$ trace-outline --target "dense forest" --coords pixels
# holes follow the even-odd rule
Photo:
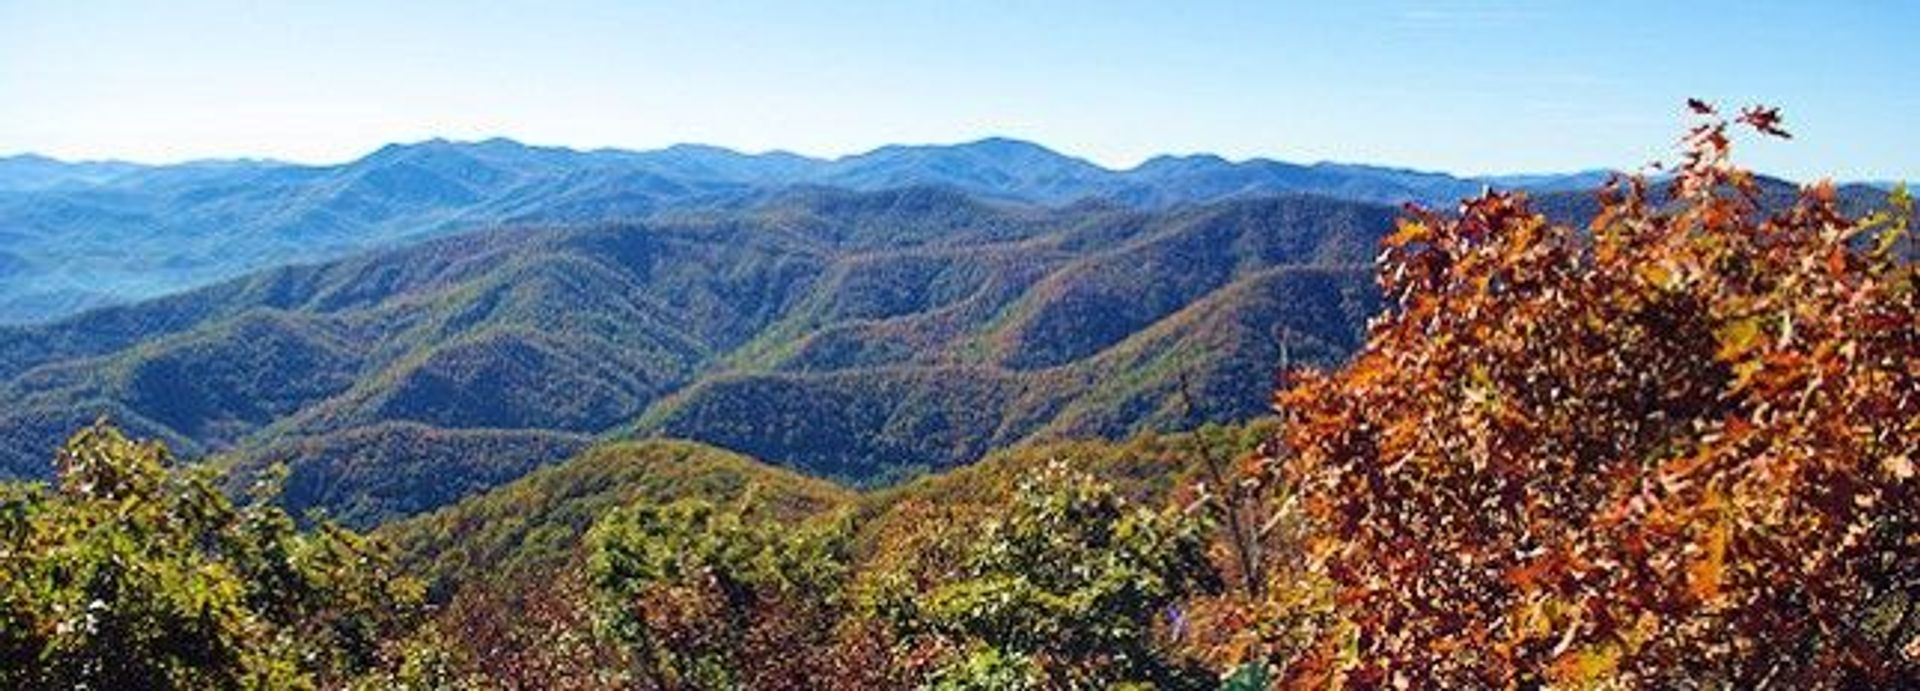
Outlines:
[[[46,454],[75,429],[105,414],[133,434],[165,440],[183,458],[214,456],[246,473],[277,461],[291,467],[285,498],[296,513],[320,507],[356,528],[433,509],[567,457],[593,436],[677,437],[707,442],[819,475],[866,486],[972,460],[992,448],[1038,439],[1132,434],[1188,424],[1176,394],[1183,375],[1196,390],[1194,417],[1226,423],[1265,411],[1265,387],[1244,385],[1265,376],[1278,352],[1277,330],[1289,329],[1295,358],[1333,364],[1357,347],[1365,317],[1379,308],[1365,265],[1395,213],[1391,207],[1316,197],[1272,197],[1151,212],[1101,205],[1046,209],[990,203],[945,189],[909,188],[879,193],[801,188],[749,209],[667,221],[495,229],[319,265],[286,267],[195,291],[33,327],[0,328],[0,393],[13,404],[0,412],[0,477],[47,478]]]
[[[439,263],[329,265],[226,286],[170,305],[178,339],[136,347],[46,339],[43,360],[104,352],[136,371],[188,356],[247,366],[228,342],[315,374],[252,402],[194,398],[219,416],[169,406],[162,427],[191,445],[244,438],[255,427],[354,421],[355,447],[431,445],[460,464],[510,464],[490,484],[402,507],[316,501],[345,482],[408,483],[342,460],[323,480],[273,461],[292,446],[191,465],[104,422],[82,427],[53,458],[52,481],[0,484],[0,686],[11,688],[497,688],[620,689],[1903,688],[1920,684],[1920,281],[1910,196],[1898,188],[1870,211],[1827,182],[1803,186],[1792,200],[1731,160],[1735,135],[1786,136],[1777,111],[1756,107],[1728,115],[1697,101],[1681,158],[1658,177],[1616,176],[1570,222],[1567,199],[1489,190],[1447,211],[1353,205],[1320,235],[1279,240],[1218,218],[1288,214],[1321,200],[1215,205],[1088,226],[998,210],[983,244],[816,254],[817,266],[747,243],[695,247],[703,225],[639,238],[602,229],[539,237],[557,248],[630,241],[707,280],[679,306],[733,327],[700,334],[634,304],[553,316],[517,290],[593,290],[561,280],[486,283],[496,265],[533,277],[575,256],[508,252],[519,236],[479,236]],[[563,330],[641,349],[563,351],[539,340],[549,329],[479,331],[414,355],[358,349],[317,325],[421,336],[505,316],[589,320]],[[408,408],[425,387],[455,397],[473,380],[455,376],[496,348],[554,369],[493,373],[525,387],[452,408]],[[761,270],[816,276],[777,313],[732,313],[727,291],[770,290]],[[77,397],[108,368],[84,357],[29,381]],[[418,419],[456,414],[542,417],[558,423],[514,434]],[[849,248],[861,237],[809,235],[805,216],[766,220],[770,242]],[[1268,414],[1229,425],[1197,424],[1239,391],[1257,391]],[[834,426],[889,431],[859,453],[806,447]],[[1257,340],[1239,366],[1204,369],[1188,354]],[[327,370],[406,362],[407,379],[333,380]],[[1374,292],[1348,291],[1354,238],[1367,238]],[[1154,269],[1168,256],[1222,255],[1218,273]],[[667,373],[693,383],[645,404],[646,373]],[[231,342],[191,331],[197,323],[253,330]],[[875,458],[942,471],[885,477]],[[633,398],[621,408],[594,407],[602,385]],[[369,307],[329,323],[317,305]],[[1213,313],[1209,299],[1274,307]],[[1025,406],[1061,386],[1092,393]],[[250,316],[216,323],[192,311],[216,308]],[[931,372],[967,386],[928,395]],[[306,507],[332,505],[364,533]],[[1098,248],[1047,265],[1075,242]],[[414,280],[410,301],[379,290]],[[619,434],[592,436],[630,414]]]

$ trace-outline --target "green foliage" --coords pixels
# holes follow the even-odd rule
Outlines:
[[[561,464],[534,472],[507,485],[434,512],[382,526],[376,533],[395,548],[401,562],[440,592],[452,592],[471,580],[483,585],[539,580],[542,575],[570,565],[581,546],[581,538],[600,517],[619,507],[642,502],[663,504],[687,498],[734,505],[752,492],[757,511],[768,520],[797,521],[853,503],[855,495],[835,485],[769,466],[730,452],[690,442],[660,440],[601,444]]]
[[[842,577],[787,576],[777,560],[722,560],[723,570],[752,585],[743,632],[719,629],[728,600],[683,569],[674,579],[657,580],[668,564],[685,564],[674,548],[632,548],[653,576],[625,581],[647,607],[626,612],[676,657],[720,662],[706,665],[746,687],[780,687],[780,680],[812,675],[802,687],[847,689],[900,688],[973,679],[983,688],[1006,688],[1006,669],[1042,683],[1042,669],[1026,666],[1031,658],[984,649],[975,672],[967,672],[954,641],[928,635],[905,642],[864,606],[876,578],[888,574],[926,575],[935,585],[1005,506],[1019,484],[1043,473],[1053,458],[1070,459],[1075,468],[1107,481],[1128,506],[1158,506],[1170,501],[1190,471],[1189,435],[1144,436],[1125,443],[1091,441],[1047,444],[996,453],[979,464],[860,495],[711,447],[672,441],[602,444],[576,458],[449,508],[382,528],[378,534],[399,546],[405,564],[430,577],[445,604],[431,626],[457,677],[525,688],[603,688],[620,683],[648,684],[633,658],[637,645],[592,622],[609,619],[605,592],[590,582],[584,532],[612,512],[651,511],[665,544],[739,544],[739,549],[691,549],[693,555],[794,554],[773,525],[812,526],[801,531],[847,532],[829,559],[791,558],[788,563],[834,564],[848,572]],[[705,521],[666,520],[667,508],[686,498],[709,508]],[[1217,432],[1223,438],[1261,439],[1271,434],[1270,423]],[[843,581],[810,593],[778,583]],[[770,641],[779,641],[779,654],[747,654]],[[642,546],[656,539],[644,530],[624,534]],[[850,508],[850,523],[829,518]],[[797,632],[790,622],[809,622]]]
[[[1264,665],[1256,664],[1245,664],[1236,669],[1230,674],[1221,687],[1221,691],[1265,691],[1272,682]]]
[[[1393,209],[1319,198],[1240,200],[1157,212],[1096,205],[1042,210],[989,204],[938,190],[795,193],[721,212],[641,223],[483,232],[323,264],[276,269],[189,293],[36,327],[0,327],[0,449],[0,476],[43,477],[40,455],[76,427],[106,412],[139,434],[165,439],[183,458],[217,454],[242,471],[284,460],[293,470],[284,499],[292,511],[319,508],[355,527],[435,509],[564,457],[593,435],[689,437],[862,486],[899,478],[903,467],[946,468],[1021,441],[1133,433],[1188,425],[1170,406],[1180,373],[1193,376],[1205,420],[1244,419],[1265,411],[1264,373],[1274,360],[1273,323],[1288,324],[1302,357],[1333,362],[1356,345],[1363,317],[1378,303],[1364,266]]]
[[[272,505],[273,482],[262,483],[248,504],[236,505],[218,491],[211,473],[174,467],[164,446],[132,440],[101,422],[76,434],[58,454],[58,489],[21,485],[0,486],[0,686],[25,689],[303,688],[341,683],[381,664],[381,645],[409,619],[422,592],[412,581],[393,575],[380,548],[359,535],[329,526],[302,533],[288,514]]]
[[[1167,639],[1182,636],[1182,605],[1191,597],[1217,591],[1222,585],[1207,555],[1209,525],[1193,516],[1179,511],[1155,511],[1129,503],[1107,484],[1055,464],[1018,486],[1000,515],[960,549],[952,578],[917,592],[897,577],[881,589],[872,606],[911,640],[932,637],[971,651],[938,676],[966,689],[980,678],[1001,678],[1024,665],[1049,687],[1102,688],[1139,682],[1161,688],[1206,688],[1214,677],[1173,650]]]
[[[903,465],[942,468],[977,458],[989,450],[1029,441],[1096,436],[1112,438],[1191,425],[1174,405],[1181,375],[1191,375],[1198,387],[1198,418],[1243,421],[1268,409],[1262,382],[1278,354],[1273,329],[1284,325],[1296,335],[1296,355],[1309,362],[1335,362],[1359,343],[1364,319],[1379,305],[1367,268],[1376,233],[1393,217],[1390,209],[1323,199],[1252,200],[1152,215],[1104,213],[1020,242],[864,255],[837,263],[810,296],[741,350],[733,367],[651,405],[635,427],[640,433],[697,439],[863,486]],[[892,273],[929,280],[912,290],[893,286]]]
[[[928,686],[935,691],[1021,691],[1044,688],[1044,680],[1040,677],[1036,663],[1031,658],[990,647],[979,647],[956,662],[934,671]]]
[[[794,524],[854,503],[857,496],[837,486],[696,443],[665,440],[601,444],[570,460],[441,510],[382,527],[377,534],[397,546],[403,564],[429,580],[436,601],[444,602],[430,626],[460,678],[483,679],[493,687],[542,688],[605,688],[624,678],[630,646],[593,624],[598,615],[587,578],[583,536],[596,522],[622,506],[663,505],[688,498],[733,507],[752,499],[753,520]]]
[[[845,606],[841,593],[850,573],[850,534],[844,521],[818,522],[796,529],[776,523],[750,520],[750,508],[726,509],[696,499],[664,505],[641,504],[608,513],[589,533],[587,570],[603,626],[627,646],[636,678],[656,688],[742,688],[791,687],[825,672],[825,665],[810,658],[809,651],[824,649]]]
[[[295,436],[219,458],[239,469],[260,468],[279,459],[294,459],[280,501],[292,514],[303,515],[310,510],[324,511],[327,517],[349,527],[365,528],[416,515],[506,483],[571,456],[588,446],[589,438],[574,434],[536,430],[444,429],[408,422],[374,424],[316,437]]]

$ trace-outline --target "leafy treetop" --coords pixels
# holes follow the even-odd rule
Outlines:
[[[220,492],[212,472],[175,467],[164,445],[132,440],[102,422],[78,432],[58,453],[58,488],[52,492],[39,485],[0,485],[0,687],[24,689],[310,688],[351,684],[386,664],[382,645],[407,624],[422,593],[416,582],[394,575],[381,548],[361,536],[327,525],[306,533],[274,503],[275,477],[260,483],[247,504],[237,505]]]
[[[1664,200],[1640,175],[1615,179],[1602,193],[1602,211],[1585,231],[1549,224],[1517,193],[1488,192],[1449,217],[1417,210],[1385,242],[1378,277],[1391,309],[1372,324],[1367,344],[1350,364],[1329,374],[1304,374],[1276,396],[1285,424],[1286,471],[1318,531],[1308,546],[1309,570],[1330,579],[1341,616],[1318,632],[1315,652],[1287,669],[1296,682],[1340,680],[1359,685],[1683,685],[1704,680],[1736,687],[1882,685],[1920,678],[1915,593],[1920,593],[1920,479],[1920,273],[1895,250],[1909,232],[1910,200],[1898,191],[1891,211],[1856,220],[1841,215],[1830,183],[1811,185],[1791,209],[1762,213],[1755,177],[1730,162],[1730,123],[1705,103],[1694,103],[1702,122],[1689,132]],[[1785,135],[1777,110],[1753,107],[1734,119],[1764,134]]]

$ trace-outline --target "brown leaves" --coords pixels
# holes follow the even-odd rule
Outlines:
[[[1710,608],[1721,600],[1727,569],[1727,550],[1730,537],[1730,528],[1724,516],[1706,528],[1705,535],[1692,546],[1693,555],[1687,569],[1687,583],[1689,594]],[[1725,500],[1716,495],[1710,495],[1709,505],[1714,506]]]
[[[1737,121],[1747,125],[1764,134],[1784,139],[1789,139],[1793,136],[1781,127],[1783,121],[1777,108],[1758,106],[1752,106],[1743,110]]]
[[[1692,100],[1690,110],[1711,119],[1691,130],[1667,200],[1652,200],[1644,179],[1611,182],[1590,236],[1544,223],[1520,196],[1491,193],[1464,203],[1456,216],[1419,213],[1388,238],[1379,269],[1395,308],[1375,321],[1363,352],[1339,372],[1298,377],[1278,398],[1288,413],[1284,437],[1296,454],[1286,470],[1322,536],[1308,558],[1340,588],[1337,609],[1360,634],[1368,678],[1405,679],[1418,686],[1500,686],[1539,679],[1655,686],[1777,684],[1827,686],[1920,675],[1897,651],[1912,631],[1863,631],[1861,622],[1893,583],[1920,591],[1920,540],[1911,517],[1920,513],[1911,460],[1920,450],[1920,306],[1914,269],[1850,241],[1872,223],[1839,216],[1832,187],[1816,185],[1791,210],[1763,216],[1755,176],[1731,164],[1728,125],[1711,105]],[[1736,121],[1771,136],[1786,136],[1777,109],[1745,109]],[[1848,645],[1848,655],[1779,658],[1777,649]],[[1457,643],[1483,633],[1499,652],[1477,658]]]

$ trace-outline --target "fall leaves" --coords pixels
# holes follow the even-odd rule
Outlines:
[[[1278,395],[1291,474],[1331,548],[1315,552],[1313,568],[1332,577],[1357,651],[1335,676],[1354,684],[1494,685],[1698,682],[1827,686],[1915,679],[1920,662],[1901,649],[1913,638],[1920,581],[1919,501],[1911,460],[1920,444],[1920,288],[1914,267],[1888,250],[1909,232],[1910,201],[1896,194],[1892,211],[1857,221],[1840,214],[1830,185],[1812,185],[1795,206],[1771,214],[1761,208],[1755,177],[1731,163],[1729,125],[1708,103],[1688,103],[1703,121],[1683,138],[1684,154],[1662,200],[1641,177],[1619,177],[1602,192],[1603,209],[1586,231],[1548,224],[1519,194],[1489,192],[1448,216],[1416,210],[1384,244],[1379,278],[1392,309],[1372,324],[1368,345],[1347,367],[1328,374],[1307,374]],[[1754,107],[1734,121],[1766,135],[1788,137],[1777,109]]]
[[[1219,429],[1195,432],[1189,495],[1157,507],[1065,466],[887,499],[792,526],[740,506],[652,499],[594,515],[579,562],[521,598],[456,602],[453,618],[490,676],[535,685],[788,688],[1218,687],[1542,687],[1890,688],[1920,683],[1920,275],[1912,261],[1911,199],[1897,191],[1885,211],[1854,219],[1840,212],[1830,184],[1809,185],[1790,207],[1763,206],[1756,177],[1732,164],[1733,125],[1785,137],[1777,110],[1750,107],[1730,122],[1699,101],[1671,180],[1619,177],[1601,192],[1602,209],[1585,229],[1550,224],[1520,194],[1488,192],[1447,215],[1414,209],[1383,243],[1378,278],[1389,309],[1371,323],[1365,349],[1337,371],[1291,373],[1276,396],[1280,433],[1249,457]],[[106,681],[88,661],[121,657],[189,683],[329,681],[364,674],[385,687],[454,650],[435,629],[382,649],[417,595],[362,538],[335,529],[306,534],[271,504],[232,505],[200,474],[168,468],[164,451],[96,428],[63,451],[59,492],[0,488],[0,654],[0,678],[27,687]],[[131,645],[70,624],[104,617],[146,637]],[[648,472],[559,483],[555,496],[671,471]],[[1130,451],[1132,477],[1179,472],[1150,453]],[[190,658],[151,643],[165,638],[207,649]],[[817,489],[785,493],[795,502],[833,504]],[[165,579],[126,579],[122,562]]]

